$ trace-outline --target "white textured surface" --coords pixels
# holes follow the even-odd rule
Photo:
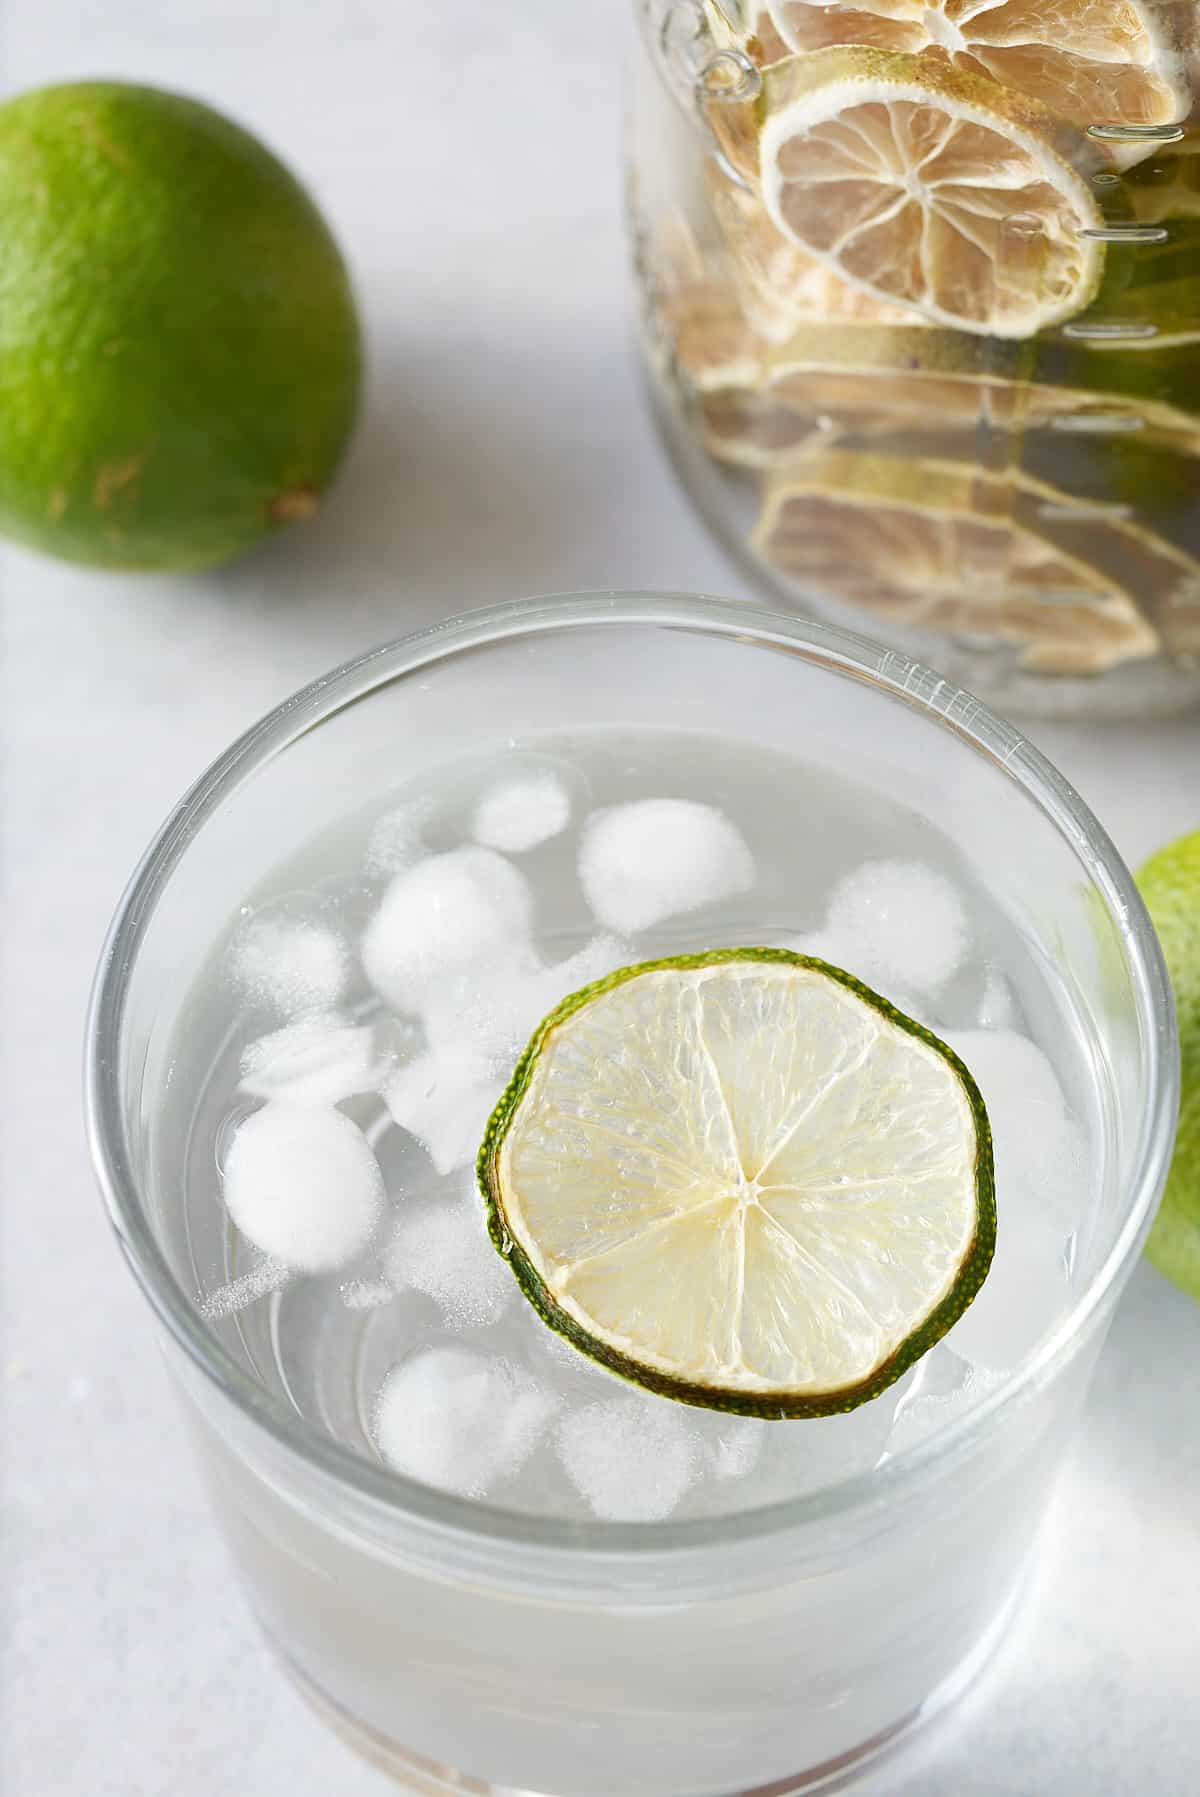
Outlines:
[[[152,1351],[152,1324],[109,1239],[88,1171],[79,1121],[78,1064],[84,1000],[102,930],[129,868],[173,800],[205,762],[268,704],[352,651],[460,608],[537,591],[635,585],[746,591],[690,514],[649,431],[629,350],[629,307],[620,229],[620,57],[626,0],[453,0],[403,8],[391,0],[315,0],[282,13],[275,0],[7,0],[1,26],[6,90],[75,75],[122,75],[184,87],[228,108],[284,153],[329,209],[352,261],[371,334],[368,411],[340,491],[317,523],[220,574],[170,581],[94,577],[14,552],[4,555],[5,1028],[3,1402],[5,1713],[0,1729],[0,1787],[11,1797],[374,1797],[395,1789],[318,1727],[269,1664],[234,1588]],[[1200,1310],[1142,1267],[1123,1304],[1056,1505],[1040,1587],[1020,1634],[973,1700],[912,1769],[885,1780],[886,1797],[1185,1797],[1195,1789],[1195,1668],[1200,1656],[1200,1442],[1195,1393]],[[1099,811],[1131,860],[1200,819],[1200,719],[1149,728],[1034,731]]]

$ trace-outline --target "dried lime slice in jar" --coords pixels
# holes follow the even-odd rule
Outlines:
[[[1191,110],[1187,77],[1173,43],[1171,0],[1043,0],[854,0],[834,8],[817,0],[766,0],[767,15],[787,50],[804,53],[833,44],[856,44],[937,57],[1036,98],[1058,115],[1083,126],[1112,118],[1141,129],[1173,123]],[[1126,147],[1126,154],[1153,155],[1153,141]]]
[[[1200,565],[1187,552],[1115,509],[1085,508],[1076,498],[1018,468],[994,474],[961,460],[832,449],[810,453],[768,478],[753,546],[766,565],[810,591],[832,597],[909,628],[962,633],[1014,644],[1023,670],[1048,675],[1093,675],[1161,651],[1193,655],[1200,646]]]
[[[1094,234],[1104,222],[1088,177],[1103,159],[1099,147],[1082,131],[1029,97],[938,59],[861,47],[838,47],[790,57],[763,70],[755,97],[739,104],[712,100],[708,115],[726,160],[760,195],[766,214],[782,235],[839,276],[877,299],[908,307],[936,323],[1002,338],[1024,338],[1077,315],[1099,290],[1105,248]]]

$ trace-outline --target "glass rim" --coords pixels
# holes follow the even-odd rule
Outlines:
[[[1172,1150],[1179,1080],[1172,993],[1160,946],[1131,874],[1102,826],[1064,777],[1019,731],[969,694],[922,665],[865,637],[740,601],[689,593],[594,592],[523,600],[471,611],[373,648],[309,683],[266,713],[208,766],[171,811],[131,875],[106,935],[92,989],[85,1037],[84,1112],[90,1154],[112,1226],[137,1283],[173,1342],[235,1408],[289,1453],[390,1519],[480,1545],[639,1558],[665,1552],[742,1544],[871,1511],[896,1501],[985,1433],[998,1411],[1045,1383],[1133,1262],[1148,1229]],[[127,1147],[120,1071],[123,1012],[141,941],[157,903],[198,831],[244,781],[298,739],[377,690],[436,662],[503,642],[581,627],[674,628],[797,655],[808,664],[877,689],[925,717],[1008,777],[1055,827],[1100,893],[1130,959],[1145,1059],[1147,1103],[1139,1124],[1126,1213],[1105,1260],[1037,1350],[963,1417],[895,1459],[814,1492],[719,1516],[632,1524],[548,1518],[446,1494],[375,1463],[274,1402],[208,1329],[193,1299],[174,1276],[148,1225]]]

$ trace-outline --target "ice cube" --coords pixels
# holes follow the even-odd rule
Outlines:
[[[748,889],[755,880],[755,864],[749,848],[732,822],[715,807],[687,800],[660,798],[623,804],[593,813],[586,823],[579,859],[579,875],[589,906],[602,924],[623,934],[638,931],[673,915],[689,912]]]
[[[216,1320],[234,1313],[263,1297],[281,1288],[290,1276],[291,1269],[280,1260],[268,1257],[260,1261],[246,1273],[216,1289],[203,1298],[200,1304],[201,1313],[210,1320]]]
[[[482,960],[518,954],[527,943],[533,908],[529,884],[515,867],[491,849],[472,845],[424,860],[394,877],[364,934],[361,953],[368,978],[388,1003],[403,1012],[416,1012],[438,983],[460,974]]]
[[[527,1007],[522,1022],[528,1025],[526,1035],[563,999],[628,964],[632,954],[627,944],[612,935],[603,934],[594,938],[573,955],[544,969],[528,989]]]
[[[945,985],[961,965],[971,942],[963,904],[952,883],[927,865],[901,860],[881,860],[865,863],[841,880],[832,892],[823,933],[838,947],[837,963],[891,997],[888,987],[927,996]]]
[[[414,1058],[386,1081],[382,1094],[395,1122],[421,1142],[438,1172],[446,1174],[471,1163],[478,1152],[490,1116],[503,1090],[504,1080],[494,1075],[491,1060],[470,1049],[441,1048],[429,1051]]]
[[[866,981],[866,975],[853,964],[861,957],[851,940],[837,938],[827,931],[805,935],[779,938],[773,945],[825,962]],[[929,1026],[927,1007],[912,993],[889,978],[877,975],[868,983],[894,1006],[910,1018]]]
[[[771,1425],[772,1459],[772,1495],[796,1495],[821,1489],[871,1470],[884,1451],[898,1399],[895,1386],[852,1411],[821,1417],[784,1420]]]
[[[686,1425],[679,1405],[651,1396],[624,1395],[575,1408],[564,1415],[557,1431],[557,1447],[565,1473],[595,1515],[610,1521],[654,1521],[670,1516],[700,1473],[701,1455],[697,1435]]]
[[[1011,1027],[1015,1018],[1015,1011],[1011,984],[995,967],[989,967],[979,1005],[977,1020],[979,1028],[987,1030],[1003,1030]]]
[[[380,1392],[375,1417],[375,1439],[381,1455],[397,1470],[430,1485],[468,1497],[482,1498],[497,1482],[516,1473],[532,1453],[555,1413],[558,1400],[524,1371],[503,1360],[462,1347],[445,1345],[424,1349],[391,1370]]]
[[[1079,1224],[1087,1196],[1087,1155],[1083,1133],[1068,1111],[1061,1085],[1046,1054],[1029,1038],[1010,1030],[944,1031],[944,1040],[961,1057],[981,1090],[993,1134],[998,1202],[1025,1215],[1036,1212],[1052,1222],[1060,1237]]]
[[[413,865],[428,853],[424,840],[424,831],[432,816],[434,808],[432,801],[425,797],[408,802],[390,811],[378,819],[369,836],[365,858],[365,872],[374,877],[397,873]]]
[[[244,998],[252,1004],[270,1006],[285,1017],[297,1017],[306,1013],[328,1011],[341,998],[351,970],[348,947],[336,931],[309,919],[266,913],[249,919],[234,941],[231,952],[231,971],[235,982]]]
[[[351,1096],[372,1090],[377,1081],[378,1065],[370,1026],[352,1026],[337,1013],[321,1012],[303,1018],[247,1045],[240,1062],[241,1090],[263,1098],[281,1097],[297,1102],[335,1104]]]
[[[426,1293],[438,1306],[447,1323],[459,1328],[483,1326],[497,1320],[519,1294],[511,1269],[495,1250],[487,1231],[482,1201],[473,1187],[458,1197],[440,1197],[423,1203],[409,1200],[402,1205],[386,1255],[385,1264],[388,1279],[396,1289],[411,1289]]]
[[[768,1426],[765,1420],[751,1417],[719,1416],[714,1412],[714,1420],[709,1439],[706,1443],[713,1475],[718,1481],[744,1477],[754,1469],[760,1459],[765,1442]]]
[[[885,1458],[892,1458],[963,1416],[1000,1382],[1002,1375],[971,1365],[942,1341],[918,1365],[917,1378],[904,1402],[898,1406],[887,1441]]]
[[[1062,1313],[1067,1297],[1067,1282],[1063,1256],[1066,1239],[1045,1217],[1005,1202],[1003,1192],[998,1190],[996,1248],[988,1276],[968,1308],[944,1339],[961,1356],[985,1368],[1003,1371],[1018,1367]]]
[[[388,1011],[379,1010],[373,1020],[373,1042],[378,1081],[374,1089],[378,1090],[384,1078],[426,1046],[426,1038],[419,1021],[414,1018],[400,1017]]]
[[[381,1307],[392,1301],[396,1291],[390,1283],[380,1280],[358,1280],[346,1281],[341,1287],[341,1296],[344,1307],[352,1311],[363,1311]]]
[[[779,1422],[690,1407],[683,1413],[688,1434],[694,1436],[699,1456],[699,1475],[679,1505],[680,1514],[711,1515],[774,1501],[789,1494],[786,1487],[772,1486],[769,1462],[764,1460],[764,1452],[773,1436],[785,1427]]]
[[[435,1048],[475,1054],[496,1074],[509,1074],[537,1026],[561,999],[626,964],[630,958],[628,948],[616,938],[601,935],[568,958],[546,968],[531,947],[508,954],[496,967],[481,963],[432,992],[422,1012],[428,1039]]]
[[[466,1060],[473,1057],[491,1074],[511,1067],[533,1024],[526,1026],[537,1002],[538,982],[544,970],[540,958],[530,941],[506,946],[497,956],[479,959],[465,970],[449,976],[431,988],[422,1005],[420,1015],[429,1047]]]
[[[626,1382],[580,1350],[567,1338],[548,1326],[531,1304],[523,1301],[516,1313],[526,1339],[524,1351],[529,1364],[538,1376],[551,1382],[568,1396],[594,1400],[606,1394],[628,1392]]]
[[[299,1271],[332,1270],[349,1262],[367,1246],[377,1229],[383,1206],[383,1183],[377,1161],[359,1129],[339,1110],[273,1099],[238,1125],[224,1159],[223,1197],[231,1219],[244,1236],[268,1255]]]
[[[526,851],[560,833],[569,822],[571,806],[569,793],[557,775],[548,771],[500,781],[482,796],[472,817],[471,833],[476,841],[498,850],[513,853]]]
[[[979,1293],[945,1340],[963,1357],[991,1369],[1012,1369],[1019,1365],[1061,1313],[1067,1294],[1064,1249],[1084,1210],[1087,1190],[1087,1155],[1082,1131],[1070,1117],[1052,1064],[1033,1042],[1013,1031],[947,1031],[946,1042],[959,1054],[980,1087],[992,1127],[996,1176],[997,1240],[993,1264]]]

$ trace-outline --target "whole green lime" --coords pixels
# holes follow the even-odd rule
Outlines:
[[[203,103],[148,87],[107,81],[49,86],[0,106],[0,532],[58,557],[114,569],[188,569],[227,559],[285,523],[311,515],[334,473],[353,424],[360,378],[360,335],[346,268],[332,235],[307,192],[260,142]]]
[[[1139,873],[1139,885],[1162,944],[1175,995],[1182,1057],[1182,1102],[1176,1146],[1165,1194],[1148,1242],[1147,1253],[1159,1270],[1200,1300],[1200,835],[1198,831],[1156,854]]]

